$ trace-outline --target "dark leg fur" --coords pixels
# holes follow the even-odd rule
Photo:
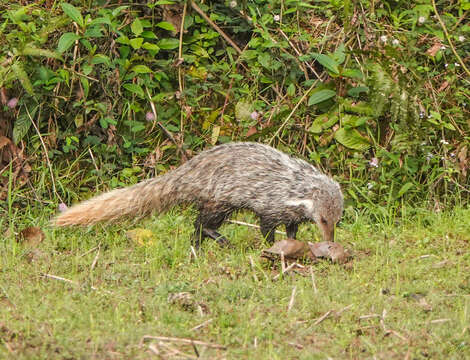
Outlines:
[[[228,243],[228,241],[226,238],[216,231],[222,224],[225,219],[229,217],[231,211],[223,210],[217,211],[217,209],[201,208],[199,214],[194,224],[195,228],[195,231],[193,235],[193,241],[197,249],[199,247],[201,242],[207,237],[216,240],[220,245],[224,245]]]
[[[298,223],[289,223],[291,224],[286,224],[286,229],[287,237],[292,239],[296,239],[296,234],[298,230]]]
[[[260,229],[263,236],[266,240],[270,244],[274,243],[276,226],[272,224],[269,220],[263,219],[261,217],[260,222]]]

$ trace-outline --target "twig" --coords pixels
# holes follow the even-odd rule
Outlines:
[[[192,8],[197,12],[225,39],[240,55],[242,52],[242,50],[218,27],[199,7],[195,2],[190,0]]]
[[[78,283],[73,281],[69,279],[64,278],[59,276],[54,275],[45,273],[44,273],[40,275],[42,275],[42,276],[53,279],[69,283],[77,286],[79,285]]]
[[[250,254],[249,258],[251,267],[253,271],[253,277],[256,282],[259,282],[259,280],[255,272],[256,269],[255,266],[252,256]]]
[[[314,274],[313,269],[314,268],[310,267],[310,271],[312,283],[313,288],[314,292],[314,293],[318,293],[318,291],[316,285],[315,278]]]
[[[295,263],[296,262],[292,263],[287,267],[284,266],[284,268],[280,273],[273,277],[273,280],[277,280],[280,276],[291,270],[294,266],[298,265],[299,264]],[[282,263],[282,254],[281,256],[281,265]],[[283,252],[280,253],[283,254]]]
[[[354,305],[352,304],[349,305],[338,311],[337,311],[335,315],[338,316],[342,314],[344,312],[349,309]]]
[[[158,344],[161,347],[165,348],[166,352],[167,351],[164,355],[165,355],[171,358],[177,355],[180,357],[182,357],[190,359],[197,359],[197,357],[192,356],[170,346],[160,341]]]
[[[451,321],[451,319],[447,318],[442,318],[444,319],[439,319],[431,320],[430,323],[435,324],[439,323],[443,323]]]
[[[409,340],[398,332],[392,329],[387,328],[384,321],[387,314],[387,313],[386,309],[384,309],[380,318],[380,323],[382,327],[385,334],[385,335],[392,334],[404,341],[409,341]]]
[[[177,148],[181,153],[181,155],[184,161],[187,161],[188,159],[185,153],[185,152],[179,145],[176,141],[173,136],[164,126],[159,120],[157,123],[157,124],[169,139],[175,144]]]
[[[284,251],[281,250],[280,254],[281,266],[281,272],[283,275],[286,271],[285,258]]]
[[[369,314],[367,315],[363,315],[359,317],[359,320],[362,320],[372,318],[381,317],[381,315],[377,314]]]
[[[190,331],[194,331],[206,326],[213,321],[212,317],[211,319],[209,319],[202,323],[190,329]]]
[[[170,337],[160,336],[144,335],[141,340],[141,344],[147,340],[157,340],[171,342],[178,342],[187,344],[191,344],[194,343],[194,344],[203,346],[216,349],[220,349],[224,350],[228,348],[227,347],[222,345],[209,343],[197,340],[190,339],[186,338],[182,338]]]
[[[61,202],[63,202],[62,198],[60,196],[57,192],[56,187],[55,180],[51,164],[49,159],[48,152],[47,148],[41,134],[30,113],[28,107],[25,106],[25,108],[29,118],[37,133],[44,151],[44,155],[49,169],[54,193]]]
[[[98,250],[94,259],[92,263],[90,269],[90,273],[94,269],[97,263],[100,253],[100,245],[98,245]]]
[[[155,344],[150,344],[148,347],[150,351],[151,351],[156,355],[160,355],[160,351],[159,350],[156,346]]]
[[[68,279],[58,276],[50,274],[45,273],[41,273],[42,276],[48,278],[65,282],[76,286],[80,286],[80,283],[76,282],[72,280]],[[90,286],[91,289],[96,291],[100,290],[105,292],[109,294],[112,294],[112,292],[107,290],[99,289],[93,286]]]
[[[96,163],[95,159],[91,150],[91,148],[88,148],[88,151],[89,153],[95,168],[98,173],[99,171],[99,170]]]
[[[288,115],[286,119],[277,130],[273,136],[271,138],[268,143],[268,145],[270,145],[274,139],[276,137],[277,137],[282,130],[286,125],[290,119],[302,102],[303,102],[310,92],[316,85],[318,81],[317,79],[311,86],[304,94],[301,98],[296,104],[289,115]]]
[[[303,55],[295,46],[283,31],[281,28],[278,29],[281,34],[288,42],[295,52],[299,57]],[[311,64],[305,61],[306,66],[313,72],[318,79],[322,78],[321,77],[311,65]],[[306,77],[308,81],[308,76],[306,76]],[[305,70],[304,68],[304,72],[306,72]]]
[[[234,224],[246,226],[255,228],[260,229],[260,226],[258,225],[245,222],[241,221],[233,220],[227,220],[225,221]],[[277,230],[274,232],[278,234],[286,235],[286,232],[281,231]]]
[[[77,257],[82,257],[92,252],[97,249],[100,245],[99,245],[97,246],[96,246],[82,254]]]
[[[330,310],[328,311],[315,321],[313,325],[317,325],[319,324],[327,318],[333,311],[334,310]]]
[[[287,312],[291,312],[290,311],[292,308],[294,304],[296,292],[296,286],[294,286],[292,290],[291,297],[288,305]]]
[[[190,246],[191,252],[191,253],[194,257],[195,261],[197,258],[197,254],[194,247],[192,246]]]
[[[454,46],[446,27],[439,14],[436,5],[435,0],[431,0],[435,14],[442,28],[451,49],[457,59],[462,67],[464,69],[468,76],[470,76],[470,70],[468,69],[463,61],[457,52]]]

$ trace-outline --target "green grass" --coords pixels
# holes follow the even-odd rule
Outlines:
[[[47,220],[35,220],[34,215],[14,220],[18,224],[38,221],[46,234],[44,241],[35,247],[17,243],[13,236],[6,236],[0,243],[0,359],[74,359],[85,358],[108,359],[146,359],[154,356],[149,347],[161,351],[161,358],[189,358],[181,354],[171,355],[176,350],[195,358],[197,353],[192,346],[176,342],[141,341],[145,335],[188,338],[226,346],[226,350],[194,345],[201,359],[279,359],[372,358],[389,359],[470,358],[470,252],[470,210],[456,209],[446,214],[415,210],[406,217],[391,221],[392,225],[374,224],[365,216],[358,216],[353,222],[349,212],[338,233],[338,240],[355,252],[354,261],[344,266],[323,261],[312,265],[317,291],[314,292],[309,271],[290,274],[273,281],[279,269],[258,256],[265,246],[258,230],[230,224],[224,226],[221,231],[233,241],[231,247],[221,249],[212,241],[207,240],[195,258],[191,256],[190,243],[192,212],[174,210],[167,214],[133,223],[128,222],[110,226],[96,226],[90,229],[53,229],[47,226]],[[140,246],[126,237],[125,231],[135,227],[150,229],[153,233],[152,244]],[[299,239],[310,240],[317,234],[313,226],[304,225],[299,235]],[[45,277],[41,274],[50,274],[73,280],[75,284]],[[239,219],[253,221],[250,215],[240,214]],[[295,295],[290,312],[288,308],[294,287]],[[330,315],[320,322],[316,321],[331,309]],[[196,326],[205,322],[205,326],[192,330]]]

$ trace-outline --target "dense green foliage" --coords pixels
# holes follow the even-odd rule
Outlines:
[[[308,159],[339,178],[350,201],[358,207],[378,204],[388,211],[402,200],[432,200],[438,208],[443,200],[468,198],[470,144],[469,75],[470,26],[465,22],[470,6],[468,0],[450,1],[335,1],[264,0],[191,3],[164,0],[147,2],[135,1],[121,5],[116,1],[29,1],[13,2],[2,0],[0,7],[0,83],[2,105],[0,121],[1,198],[7,199],[7,190],[29,181],[22,198],[68,202],[104,183],[114,187],[165,171],[209,144],[243,140],[266,142],[286,151]]]

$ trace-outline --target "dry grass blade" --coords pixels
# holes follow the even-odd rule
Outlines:
[[[313,286],[314,293],[318,293],[318,291],[316,285],[315,278],[314,274],[313,269],[314,268],[310,267],[310,271],[312,283],[312,288]]]
[[[441,318],[443,319],[439,319],[431,320],[430,323],[433,324],[443,323],[451,321],[451,319],[447,318]]]
[[[250,264],[251,268],[253,272],[253,277],[256,282],[260,281],[259,280],[255,272],[256,269],[255,266],[252,256],[251,255],[249,256]]]
[[[224,350],[228,347],[222,345],[204,342],[203,341],[195,340],[187,338],[182,338],[170,337],[160,336],[144,335],[142,338],[141,343],[145,342],[147,340],[157,340],[167,342],[178,342],[187,344],[191,344],[194,343],[194,344],[203,346],[216,349],[220,349]]]
[[[284,269],[280,273],[273,277],[273,280],[277,280],[280,276],[288,272],[293,269],[296,265],[299,265],[296,263],[291,263],[290,265],[286,267],[284,265]],[[281,261],[281,265],[283,263],[282,259]]]
[[[319,324],[326,319],[326,318],[330,316],[333,311],[334,310],[330,310],[328,311],[315,321],[313,325],[317,325]]]
[[[190,331],[194,331],[204,327],[211,323],[213,321],[212,317],[211,319],[209,319],[198,325],[190,329]]]
[[[296,286],[294,286],[292,290],[291,297],[288,305],[287,312],[291,312],[290,311],[292,308],[294,304],[295,300],[296,290]]]

